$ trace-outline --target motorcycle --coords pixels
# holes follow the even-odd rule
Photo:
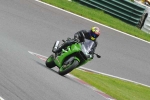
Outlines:
[[[70,72],[76,68],[77,68],[85,64],[93,59],[93,57],[90,53],[90,51],[92,47],[93,44],[94,46],[94,42],[90,40],[84,39],[84,42],[79,43],[78,40],[74,39],[72,39],[68,38],[66,41],[62,40],[64,42],[70,41],[69,42],[72,44],[68,46],[67,47],[62,49],[60,53],[56,55],[54,54],[50,55],[47,59],[45,63],[48,68],[52,68],[56,66],[59,68],[59,72],[58,73],[63,76],[64,75],[68,74]],[[58,41],[56,41],[52,50],[55,49],[55,46],[58,45]],[[101,56],[95,53],[94,54],[98,57],[96,58],[101,58]]]

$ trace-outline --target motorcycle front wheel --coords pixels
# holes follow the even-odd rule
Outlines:
[[[70,72],[79,65],[79,62],[76,60],[71,61],[71,64],[67,65],[63,65],[59,70],[59,74],[63,76],[64,75]],[[65,67],[64,68],[64,66],[65,66]]]
[[[52,68],[55,67],[54,59],[54,55],[52,55],[49,57],[48,58],[45,63],[48,68]]]

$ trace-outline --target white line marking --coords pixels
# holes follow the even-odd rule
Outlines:
[[[82,80],[70,74],[68,74],[66,75],[76,80],[87,87],[93,90],[97,93],[99,94],[108,100],[117,100],[113,98],[112,97],[105,93],[100,90],[98,90],[98,89],[94,87]]]
[[[4,100],[1,96],[0,99],[0,100]]]
[[[123,78],[116,76],[115,76],[108,74],[96,71],[94,71],[94,70],[83,67],[79,67],[79,69],[83,70],[87,70],[92,72],[104,75],[115,78],[123,80],[137,84],[145,86],[150,88],[150,86],[137,82]]]
[[[102,24],[89,19],[78,15],[71,12],[65,10],[52,5],[46,3],[39,0],[34,0],[38,2],[46,5],[60,10],[68,13],[76,16],[89,21],[94,23],[105,27],[116,31],[126,35],[134,38],[142,41],[146,43],[149,43],[150,45],[150,42],[147,41],[134,36],[126,33],[118,30],[110,27]]]
[[[116,78],[122,80],[123,80],[137,84],[142,85],[146,87],[149,87],[150,89],[150,86],[137,82],[123,78],[116,76],[115,76],[101,72],[95,71],[94,70],[83,67],[80,67],[76,69],[86,70],[96,73],[100,74],[111,77]],[[43,59],[46,58],[44,59],[49,58],[47,57],[42,55],[29,51],[28,50],[29,53],[38,57],[39,56],[41,56]],[[45,61],[46,61],[47,60],[45,60]]]
[[[35,55],[42,56],[44,58],[49,58],[47,57],[42,55],[29,51],[28,51],[30,54]]]

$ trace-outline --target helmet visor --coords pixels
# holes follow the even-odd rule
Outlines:
[[[100,35],[98,35],[96,34],[91,31],[90,30],[91,39],[94,40]]]

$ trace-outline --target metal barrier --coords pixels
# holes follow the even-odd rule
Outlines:
[[[102,10],[107,13],[112,15],[122,20],[123,21],[135,26],[137,26],[139,23],[141,19],[143,14],[144,14],[145,8],[145,7],[138,5],[137,5],[134,3],[127,0],[81,0],[79,1],[89,6]]]

